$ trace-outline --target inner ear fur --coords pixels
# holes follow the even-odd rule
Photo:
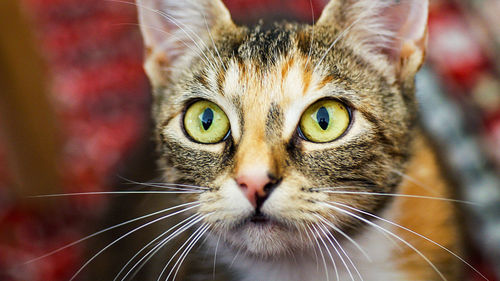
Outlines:
[[[212,44],[209,33],[218,28],[229,28],[234,25],[231,19],[230,13],[220,0],[137,0],[140,27],[143,36],[146,53],[145,70],[153,84],[162,83],[165,78],[164,74],[166,69],[180,67],[183,63],[183,58],[196,55],[200,56],[203,49]]]

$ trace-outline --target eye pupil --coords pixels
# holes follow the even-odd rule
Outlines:
[[[213,122],[214,114],[212,109],[210,108],[206,108],[203,113],[200,117],[203,129],[206,131],[210,128]]]
[[[329,125],[330,117],[328,111],[325,107],[322,107],[318,109],[316,116],[317,121],[321,129],[325,130],[327,129]]]

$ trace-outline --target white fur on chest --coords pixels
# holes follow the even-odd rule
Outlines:
[[[391,239],[389,235],[385,235],[373,227],[369,227],[360,235],[354,239],[358,244],[366,253],[370,257],[371,261],[356,247],[350,241],[343,239],[341,244],[346,254],[350,257],[358,272],[354,268],[350,261],[346,258],[342,251],[338,249],[344,261],[339,256],[333,248],[329,248],[337,269],[336,271],[331,259],[324,247],[322,249],[328,273],[328,279],[325,270],[325,265],[321,256],[320,251],[316,249],[317,254],[315,257],[314,253],[291,257],[286,259],[274,261],[263,261],[237,256],[234,261],[228,257],[228,261],[233,262],[232,268],[236,270],[241,281],[318,281],[327,280],[336,281],[338,273],[338,281],[360,280],[371,281],[384,281],[409,280],[403,273],[397,269],[397,258],[394,257],[394,253],[398,251],[398,247],[404,247],[401,243],[397,243],[398,239]],[[389,226],[377,223],[390,231],[394,231]]]

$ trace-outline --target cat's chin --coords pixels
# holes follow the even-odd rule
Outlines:
[[[266,218],[259,218],[252,217],[237,227],[230,230],[226,235],[227,241],[234,249],[250,257],[255,257],[260,259],[268,257],[269,258],[275,258],[282,255],[290,254],[290,252],[302,247],[300,236],[295,230],[276,221]]]

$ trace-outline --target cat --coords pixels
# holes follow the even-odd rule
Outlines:
[[[438,156],[419,124],[414,79],[424,60],[427,36],[428,0],[330,0],[316,23],[312,25],[284,22],[265,27],[261,22],[251,27],[236,25],[221,0],[137,0],[140,24],[146,51],[144,67],[153,88],[153,114],[159,165],[165,186],[181,192],[172,199],[157,198],[158,204],[187,214],[177,226],[164,226],[172,236],[159,236],[149,253],[165,248],[155,265],[147,269],[153,278],[173,280],[324,280],[463,280],[462,240],[457,213],[452,199],[453,187],[445,177]],[[178,235],[185,237],[175,244],[169,239]],[[202,248],[193,248],[204,241]]]

